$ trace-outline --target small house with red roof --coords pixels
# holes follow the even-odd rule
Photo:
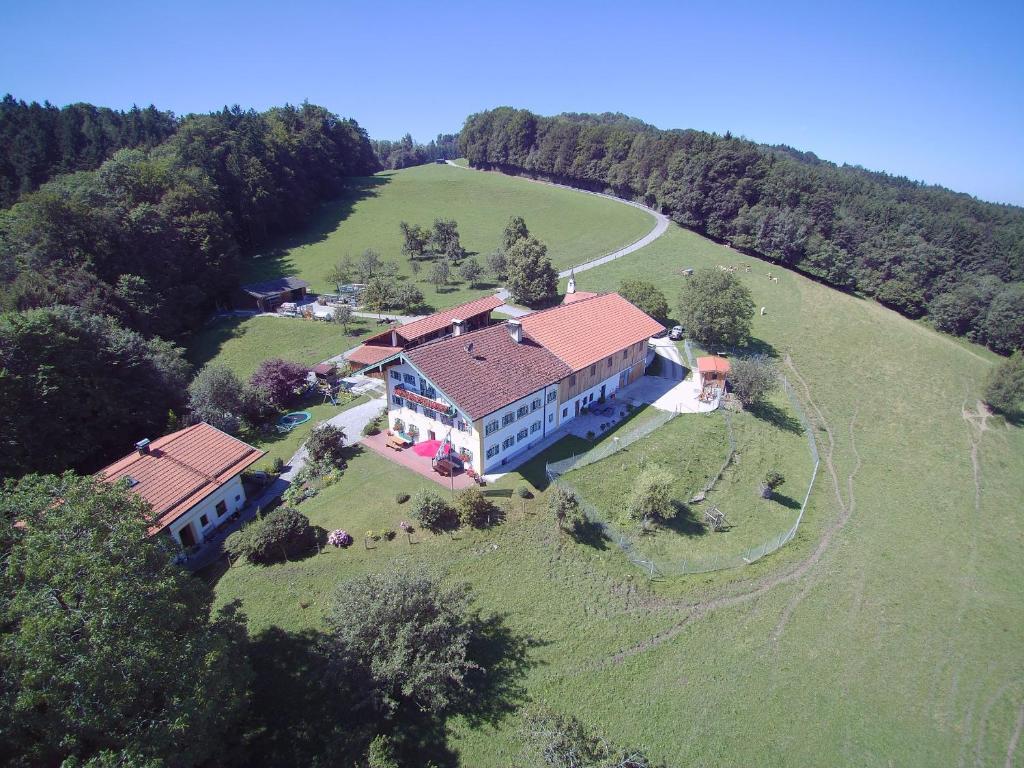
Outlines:
[[[456,317],[450,318],[442,338],[397,351],[368,365],[360,372],[387,376],[390,429],[409,442],[439,440],[478,474],[498,471],[507,461],[556,432],[594,404],[614,396],[616,391],[644,375],[648,338],[664,330],[662,325],[616,293],[578,295],[577,300],[501,323],[466,331]]]
[[[702,387],[708,388],[724,389],[730,369],[730,364],[727,358],[719,356],[702,356],[697,358],[697,367]]]
[[[152,509],[152,518],[148,521],[150,536],[165,532],[184,549],[201,543],[246,505],[246,493],[241,481],[241,473],[263,457],[266,453],[203,422],[150,441],[142,440],[136,444],[136,450],[101,470],[97,476],[107,482],[125,481],[132,491],[148,502]]]

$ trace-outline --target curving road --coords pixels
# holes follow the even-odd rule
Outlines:
[[[560,279],[567,278],[571,272],[579,273],[610,262],[641,249],[661,237],[668,229],[670,221],[666,215],[643,204],[622,199],[610,194],[594,192],[548,181],[525,178],[529,181],[570,190],[580,193],[600,197],[645,211],[655,219],[655,225],[651,231],[643,237],[624,247],[561,271],[558,275]],[[507,303],[496,310],[515,317],[527,315],[530,310],[524,310]],[[496,294],[506,302],[510,297],[508,290],[502,287]],[[447,164],[453,167],[468,170],[478,170],[465,166],[461,166],[448,159]]]

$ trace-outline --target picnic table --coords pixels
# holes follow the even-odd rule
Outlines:
[[[390,435],[387,440],[387,447],[397,450],[402,450],[408,447],[412,443],[409,439],[403,435],[397,434]]]

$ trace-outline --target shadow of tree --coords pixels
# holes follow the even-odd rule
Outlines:
[[[611,540],[604,531],[604,528],[598,523],[588,519],[576,522],[570,532],[570,534],[575,541],[583,545],[591,547],[598,550],[608,550],[608,544]]]
[[[801,505],[801,502],[791,497],[772,492],[772,500],[789,509],[799,509]]]
[[[672,500],[676,513],[674,517],[661,523],[661,527],[687,537],[694,537],[706,535],[707,530],[701,521],[703,515],[682,501]]]
[[[785,431],[797,434],[802,434],[803,426],[797,418],[785,410],[770,402],[765,401],[752,406],[747,409],[755,417]]]
[[[243,283],[297,274],[298,266],[288,258],[290,250],[296,247],[325,241],[352,212],[358,202],[377,195],[381,187],[390,183],[390,177],[383,175],[347,179],[343,191],[335,200],[325,202],[312,216],[308,224],[275,240],[258,256],[245,260]]]

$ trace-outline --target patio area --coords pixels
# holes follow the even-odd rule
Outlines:
[[[433,470],[430,456],[419,456],[412,447],[396,450],[388,446],[388,436],[384,431],[376,435],[362,437],[360,441],[362,445],[389,460],[409,469],[418,474],[435,482],[444,488],[460,490],[475,486],[475,481],[464,472],[460,472],[451,477],[443,476]]]

